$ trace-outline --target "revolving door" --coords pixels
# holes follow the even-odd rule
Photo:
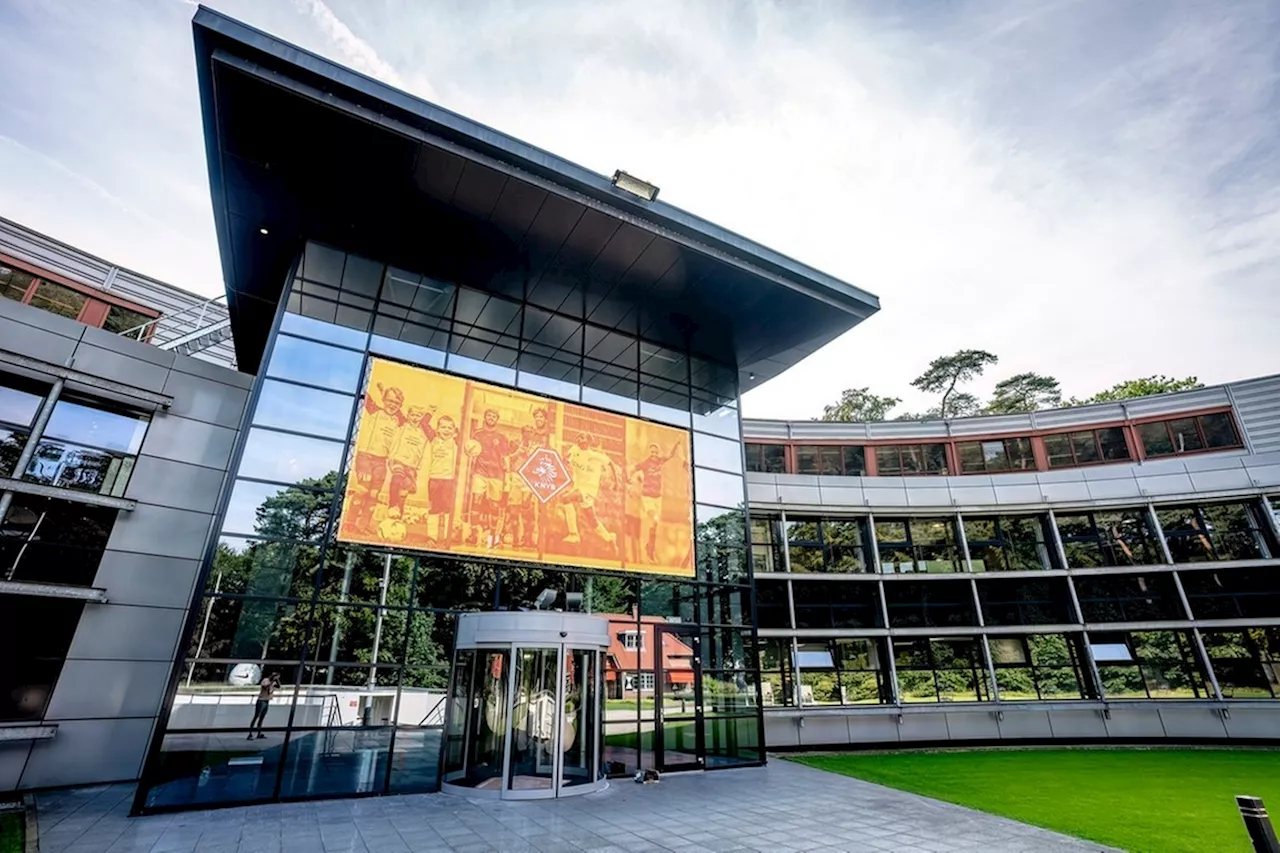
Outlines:
[[[608,621],[588,614],[535,612],[468,613],[459,617],[442,757],[442,790],[508,799],[549,798],[589,793],[606,787],[602,763],[602,658],[608,646]]]

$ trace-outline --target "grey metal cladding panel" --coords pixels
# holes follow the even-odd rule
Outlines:
[[[894,742],[899,740],[899,728],[896,718],[896,711],[892,711],[887,715],[850,715],[848,721],[850,743]]]
[[[1189,456],[1180,460],[1184,469],[1193,474],[1200,472],[1238,469],[1243,467],[1247,454],[1243,451],[1226,451]]]
[[[1280,702],[1272,704],[1276,707],[1244,707],[1236,705],[1231,708],[1229,718],[1224,721],[1230,737],[1239,739],[1250,738],[1275,738],[1280,735]]]
[[[1251,481],[1260,487],[1267,488],[1275,487],[1280,488],[1280,464],[1256,466],[1248,469]]]
[[[1231,389],[1235,404],[1235,411],[1242,428],[1247,434],[1254,451],[1259,453],[1280,450],[1280,376],[1271,376],[1231,385]]]
[[[133,511],[119,514],[107,544],[107,550],[201,560],[212,519],[212,515],[140,503]]]
[[[920,438],[936,438],[940,440],[946,437],[947,431],[946,421],[926,421],[922,422],[908,421],[892,421],[867,425],[867,436],[873,439]]]
[[[950,509],[953,505],[953,491],[946,488],[909,488],[905,490],[907,505],[912,508],[943,508]],[[877,497],[882,501],[879,505],[884,506],[882,494]]]
[[[1046,711],[1034,709],[1005,709],[1004,714],[1004,719],[999,721],[1000,737],[1007,740],[1037,738],[1051,738],[1053,733]]]
[[[1034,421],[1038,429],[1063,430],[1076,426],[1122,420],[1125,416],[1124,410],[1118,402],[1086,406],[1047,410],[1034,413]]]
[[[228,367],[226,363],[213,363],[202,357],[177,355],[172,370],[178,372],[203,378],[245,389],[250,389],[255,378],[253,374],[243,373]],[[234,352],[230,351],[228,356],[234,361]]]
[[[108,600],[114,604],[186,609],[190,604],[191,596],[201,565],[199,559],[182,559],[108,550],[104,554],[95,577],[94,586],[105,589]]]
[[[1076,482],[1041,482],[1041,491],[1049,502],[1060,503],[1068,503],[1087,502],[1091,499],[1088,487],[1083,481]]]
[[[248,389],[231,385],[183,372],[174,369],[169,375],[164,386],[164,392],[174,400],[167,413],[232,428],[238,429],[248,396]],[[232,376],[237,375],[230,371],[223,371]]]
[[[157,393],[161,392],[169,372],[168,366],[158,364],[108,349],[81,343],[75,351],[74,369],[126,385]]]
[[[1049,711],[1049,718],[1054,738],[1063,739],[1106,738],[1108,734],[1103,716],[1096,709],[1054,710]]]
[[[186,610],[161,608],[146,608],[108,603],[86,605],[67,656],[68,660],[171,661],[186,615]]]
[[[121,336],[98,328],[86,327],[82,339],[82,346],[92,346],[158,366],[168,370],[175,360],[175,354],[152,345]],[[96,374],[91,360],[86,367],[77,365],[77,369]]]
[[[1216,709],[1204,707],[1191,707],[1181,708],[1171,703],[1159,707],[1158,710],[1167,736],[1173,738],[1227,738],[1227,730],[1219,713]]]
[[[157,414],[149,427],[141,449],[142,454],[223,470],[227,468],[237,434],[235,429],[172,415]]]
[[[1190,476],[1194,490],[1199,492],[1220,491],[1251,488],[1253,483],[1248,471],[1242,466],[1230,469],[1212,471],[1192,472]]]
[[[966,486],[953,486],[950,490],[951,497],[957,506],[991,506],[997,503],[995,487],[991,486],[970,487]]]
[[[807,506],[817,506],[821,504],[821,495],[818,486],[801,486],[785,484],[780,482],[777,488],[779,499],[783,504],[797,504]]]
[[[953,419],[949,422],[950,434],[955,437],[972,435],[1020,432],[1028,432],[1033,428],[1031,416],[1027,414],[1017,414],[1013,415],[991,416]]]
[[[1168,496],[1190,494],[1194,492],[1194,486],[1189,475],[1183,473],[1157,476],[1139,476],[1137,481],[1141,490],[1153,497]]]
[[[83,283],[98,286],[103,282],[110,268],[107,262],[86,254],[15,223],[0,219],[0,251],[38,267],[43,271],[63,275]]]
[[[1155,707],[1149,705],[1136,707],[1111,707],[1109,719],[1104,720],[1108,734],[1111,738],[1162,738],[1166,736],[1160,715]]]
[[[777,486],[773,483],[759,483],[747,481],[748,505],[754,507],[758,505],[774,504],[778,502],[778,493]]]
[[[942,713],[924,713],[920,714],[904,714],[899,725],[899,739],[904,742],[913,741],[943,741],[949,738],[946,715]]]
[[[850,742],[850,735],[847,718],[843,716],[825,715],[816,715],[804,718],[804,727],[798,727],[799,741],[802,746],[845,745]]]
[[[154,722],[151,718],[111,719],[61,722],[56,738],[34,745],[19,785],[21,789],[73,786],[134,779],[138,777]]]
[[[1142,487],[1139,480],[1131,477],[1116,479],[1085,480],[1090,497],[1095,500],[1127,499],[1134,500],[1141,500],[1143,496]]]
[[[905,488],[874,488],[867,486],[863,491],[867,505],[873,508],[893,509],[905,511],[909,506],[907,498],[907,492]]]
[[[945,716],[950,740],[997,740],[1000,736],[999,722],[993,712],[985,710],[970,710],[966,711],[948,712]]]
[[[820,486],[821,503],[825,508],[838,509],[866,509],[867,498],[864,491],[861,487],[853,488],[824,485]]]
[[[16,353],[25,357],[39,360],[57,365],[65,365],[75,350],[77,343],[75,339],[6,317],[0,316],[0,350]],[[7,299],[0,299],[0,307],[12,301]]]
[[[1229,404],[1230,400],[1225,386],[1213,386],[1206,388],[1169,394],[1125,400],[1123,405],[1131,417],[1144,417],[1165,414],[1175,414],[1180,412],[1225,405]]]
[[[62,669],[45,715],[47,723],[75,719],[107,719],[121,717],[153,717],[157,714],[165,692],[172,661],[67,660]]]
[[[215,511],[225,472],[220,470],[142,455],[137,460],[124,497],[144,503],[211,514]]]
[[[794,747],[799,746],[799,729],[794,718],[770,714],[766,713],[764,719],[765,748],[771,748]]]
[[[30,741],[7,744],[0,750],[0,791],[12,791],[17,789],[21,775],[33,745]]]
[[[1005,485],[997,483],[995,487],[996,502],[1002,506],[1010,506],[1022,504],[1034,504],[1043,503],[1043,493],[1039,485]]]

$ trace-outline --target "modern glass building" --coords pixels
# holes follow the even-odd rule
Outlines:
[[[0,788],[24,789],[138,779],[137,813],[270,801],[463,789],[517,796],[652,770],[713,770],[763,763],[766,750],[895,744],[1274,740],[1280,730],[1280,536],[1280,376],[1101,406],[942,422],[858,424],[742,420],[740,392],[778,374],[879,309],[877,298],[658,200],[655,189],[622,175],[612,181],[201,8],[193,22],[212,196],[226,287],[225,309],[170,337],[106,327],[106,316],[40,296],[38,268],[0,306],[0,539],[0,607],[39,615],[42,643],[10,642],[0,723]],[[97,283],[86,297],[110,305],[109,288]]]

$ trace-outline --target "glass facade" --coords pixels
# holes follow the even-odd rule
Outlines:
[[[777,706],[1110,699],[1213,699],[1215,675],[1223,698],[1269,699],[1278,696],[1274,618],[1280,611],[1280,584],[1269,561],[1277,544],[1265,516],[1274,506],[1262,500],[1012,515],[961,511],[953,516],[753,514],[750,521],[765,704]],[[1252,621],[1252,626],[1223,628],[1220,620]]]
[[[174,706],[146,771],[144,809],[160,809],[220,803],[434,789],[445,730],[454,616],[463,611],[531,608],[544,592],[559,606],[608,616],[612,633],[638,635],[656,623],[682,626],[681,642],[699,647],[703,707],[663,744],[668,751],[698,747],[707,767],[762,761],[760,702],[735,369],[645,340],[633,313],[609,328],[582,321],[582,291],[529,282],[507,298],[309,243],[297,267],[258,385],[221,529],[183,661]],[[369,361],[373,356],[500,384],[691,430],[696,577],[679,579],[502,560],[416,553],[340,543],[336,539],[344,487],[354,477],[352,441]],[[604,731],[607,772],[625,775],[654,762],[653,652],[606,672]],[[595,508],[603,523],[624,525],[620,495],[604,488]],[[473,748],[497,749],[508,734],[501,720],[482,720],[494,737],[472,741]],[[472,664],[467,678],[505,677],[511,664]],[[688,701],[687,683],[665,682],[668,702]],[[471,756],[468,767],[486,767],[483,756]]]

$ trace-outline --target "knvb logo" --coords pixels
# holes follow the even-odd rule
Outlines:
[[[547,448],[541,448],[534,451],[517,472],[540,502],[545,503],[569,486],[572,479],[559,454]]]

